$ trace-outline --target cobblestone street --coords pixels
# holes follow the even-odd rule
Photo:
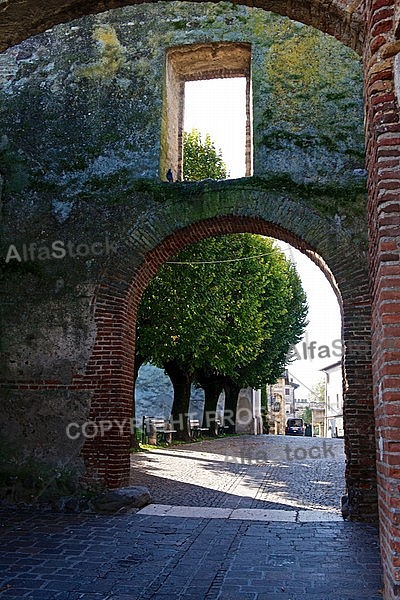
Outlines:
[[[344,479],[345,459],[342,439],[321,440],[315,437],[265,436],[243,436],[199,442],[195,444],[154,450],[147,453],[139,453],[132,456],[132,484],[140,484],[149,487],[154,502],[160,504],[196,506],[243,508],[266,508],[292,510],[296,507],[307,509],[323,509],[340,515],[340,498],[346,492]],[[322,455],[321,459],[311,458],[315,455]]]
[[[132,484],[148,485],[154,502],[136,513],[114,516],[21,512],[1,513],[0,598],[42,600],[274,600],[382,600],[377,526],[343,521],[339,509],[340,497],[344,491],[344,466],[343,441],[267,436],[252,437],[244,436],[154,450],[132,456]]]

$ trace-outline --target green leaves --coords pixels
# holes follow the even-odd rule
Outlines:
[[[228,376],[238,383],[255,386],[260,382],[273,381],[282,371],[289,347],[299,340],[306,324],[307,305],[300,281],[295,270],[269,239],[249,234],[233,234],[206,239],[185,248],[168,264],[164,265],[150,283],[143,296],[139,309],[137,325],[137,351],[149,361],[161,367],[167,362],[174,361],[191,372],[201,369]]]
[[[209,178],[218,180],[228,178],[227,169],[222,157],[221,151],[217,151],[208,134],[206,134],[204,142],[202,141],[200,132],[196,129],[192,129],[190,133],[184,132],[184,149],[183,172],[183,179],[186,181],[197,181]]]

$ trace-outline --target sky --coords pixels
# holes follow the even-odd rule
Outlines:
[[[325,376],[321,369],[340,360],[341,352],[341,319],[338,301],[328,281],[320,269],[306,256],[286,243],[276,242],[287,257],[295,264],[303,285],[309,307],[308,323],[303,340],[296,347],[296,360],[288,365],[289,374],[300,387],[296,391],[296,398],[308,398],[311,388]],[[194,126],[204,135],[208,132],[217,149],[221,148],[223,160],[227,165],[230,178],[245,177],[245,78],[231,78],[189,82],[185,83],[185,131],[190,131]]]
[[[293,378],[293,382],[302,385],[296,392],[296,398],[307,398],[312,387],[326,376],[319,370],[339,361],[341,357],[341,320],[339,303],[328,280],[319,268],[305,255],[285,242],[277,241],[277,243],[284,253],[295,265],[302,282],[303,288],[306,294],[309,308],[308,319],[309,323],[306,328],[305,334],[302,341],[296,345],[296,360],[287,366],[289,373]],[[310,345],[313,341],[315,349],[311,350]]]
[[[245,101],[246,97],[246,78],[229,78],[186,82],[185,87],[185,109],[184,130],[189,133],[193,127],[203,133],[202,139],[208,132],[217,150],[221,149],[224,161],[227,165],[230,178],[245,177],[245,133],[246,111]]]

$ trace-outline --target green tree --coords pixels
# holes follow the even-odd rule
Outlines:
[[[271,281],[267,292],[274,298],[274,311],[269,313],[269,329],[264,338],[261,350],[248,364],[238,369],[238,374],[235,380],[241,387],[248,387],[258,388],[267,383],[273,383],[283,374],[290,346],[299,342],[302,338],[305,328],[308,323],[306,318],[308,311],[305,293],[301,285],[301,281],[293,264],[287,261],[282,255],[274,267],[280,269],[280,273],[287,286],[284,292],[277,286],[273,289]],[[269,311],[269,298],[265,296],[262,311]],[[276,273],[275,281],[279,281],[278,273]]]
[[[301,416],[303,419],[305,423],[310,424],[312,423],[312,412],[310,407],[306,407],[303,411]]]
[[[207,133],[203,142],[200,133],[197,129],[193,129],[190,133],[184,131],[183,168],[183,179],[186,181],[197,181],[209,178],[214,179],[227,179],[227,168],[222,158],[221,150],[217,151],[214,144]]]
[[[321,379],[316,385],[312,386],[311,390],[308,396],[310,401],[317,402],[325,403],[326,391],[326,383],[325,379]]]
[[[191,383],[198,377],[203,386],[205,378],[228,378],[236,384],[242,380],[242,371],[262,353],[265,359],[259,363],[263,373],[251,373],[252,381],[270,381],[275,372],[275,364],[267,360],[268,339],[279,341],[284,352],[276,358],[284,362],[288,344],[293,343],[293,333],[288,327],[288,313],[292,308],[294,271],[278,248],[274,248],[272,240],[249,234],[234,234],[205,239],[184,249],[171,261],[163,266],[146,289],[139,307],[137,326],[137,353],[146,360],[165,369],[174,387],[173,419],[183,438],[188,434],[186,421],[178,422],[179,416],[188,412]],[[299,314],[292,317],[301,329],[304,318],[305,296]]]
[[[304,291],[297,273],[293,265],[280,256],[274,265],[279,271],[275,272],[275,282],[279,281],[279,274],[286,278],[287,287],[284,292],[277,285],[274,290],[272,278],[269,283],[268,295],[263,298],[265,303],[261,307],[261,311],[269,314],[268,330],[265,335],[259,352],[254,354],[253,359],[242,367],[238,367],[237,372],[224,377],[222,381],[215,373],[206,374],[204,368],[202,372],[202,378],[198,379],[205,392],[205,410],[214,411],[220,391],[217,384],[225,390],[225,408],[233,413],[233,421],[236,417],[237,392],[243,387],[263,388],[266,383],[274,383],[278,377],[282,376],[287,360],[287,354],[291,345],[300,341],[307,323],[306,319],[308,308]],[[274,296],[274,312],[270,311],[270,296]]]

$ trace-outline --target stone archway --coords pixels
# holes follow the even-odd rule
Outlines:
[[[145,255],[147,265],[150,256],[168,239],[178,240],[178,232],[192,226],[198,222],[218,219],[225,215],[240,217],[251,216],[295,233],[296,245],[301,246],[300,240],[304,240],[311,253],[314,248],[320,256],[332,257],[332,248],[339,244],[348,247],[348,236],[343,230],[341,217],[335,213],[335,209],[352,221],[357,242],[348,248],[348,256],[359,255],[365,271],[365,259],[357,245],[365,242],[364,223],[357,216],[357,211],[364,211],[363,194],[358,194],[351,184],[340,189],[337,183],[334,195],[328,186],[320,185],[321,166],[303,160],[299,147],[295,148],[296,157],[300,161],[308,179],[315,173],[315,184],[293,184],[287,176],[253,178],[246,181],[228,182],[214,185],[206,184],[184,185],[177,187],[164,186],[153,180],[140,178],[151,172],[146,161],[151,150],[153,162],[157,152],[153,126],[153,136],[149,144],[149,128],[145,129],[145,138],[130,147],[129,166],[135,165],[137,169],[122,183],[123,191],[120,195],[118,173],[109,179],[108,172],[102,171],[103,150],[90,167],[89,194],[76,194],[67,187],[58,191],[57,197],[67,196],[71,200],[64,203],[55,198],[53,188],[46,189],[48,182],[46,168],[39,174],[38,185],[44,187],[44,193],[37,198],[34,184],[32,203],[39,199],[41,209],[46,215],[46,236],[50,244],[52,235],[63,236],[78,247],[82,246],[81,231],[87,236],[97,236],[103,227],[114,238],[120,239],[117,259],[113,256],[100,262],[100,267],[94,269],[76,266],[70,260],[69,267],[61,263],[48,269],[49,278],[55,277],[55,291],[49,295],[56,314],[50,324],[44,319],[38,306],[45,301],[39,289],[35,290],[37,298],[30,303],[29,311],[36,302],[35,323],[39,338],[46,338],[39,353],[36,340],[32,351],[30,341],[33,332],[28,332],[27,348],[22,350],[28,355],[23,372],[17,372],[19,361],[12,359],[21,352],[16,343],[10,343],[8,385],[23,396],[22,389],[29,389],[23,400],[27,403],[36,395],[39,404],[44,394],[62,389],[66,399],[55,398],[55,402],[68,406],[68,402],[75,401],[75,392],[84,410],[90,405],[82,399],[95,395],[92,407],[96,405],[99,390],[109,389],[98,405],[99,411],[94,413],[96,420],[114,411],[113,398],[124,397],[120,392],[121,384],[129,392],[129,378],[131,370],[129,359],[132,355],[134,322],[130,322],[131,332],[126,330],[126,302],[134,308],[131,296],[141,292],[136,273]],[[91,77],[103,63],[98,61],[85,66],[79,65],[73,76],[68,98],[62,99],[68,107],[76,96],[76,90],[86,82],[83,104],[88,103],[90,107],[80,106],[74,115],[80,127],[74,127],[78,134],[72,142],[72,127],[70,126],[67,145],[54,148],[61,155],[60,174],[52,174],[52,179],[64,180],[63,168],[67,147],[71,148],[71,156],[67,158],[75,162],[73,154],[85,143],[93,124],[92,102],[94,89]],[[106,444],[104,440],[95,440],[91,445],[90,457],[100,457],[91,475],[111,486],[119,485],[124,479],[123,468],[116,467],[126,459],[127,448],[123,457],[121,447]],[[123,62],[123,50],[111,29],[95,27],[95,38],[111,43],[111,48]],[[81,304],[76,298],[70,303],[67,294],[74,296],[74,284],[78,290],[88,288],[88,292],[83,295],[90,301],[92,323],[86,313],[81,315]],[[51,142],[66,123],[58,122],[59,106],[57,100],[49,113],[49,121],[58,124],[57,130],[50,130],[47,136]],[[23,110],[37,114],[41,111],[40,94],[38,103],[32,102],[32,98],[28,93],[24,98]],[[70,31],[62,41],[48,33],[36,41],[39,53],[45,51],[48,36],[57,43],[66,44]],[[362,298],[356,302],[369,308],[366,295],[367,276],[365,272],[359,288]],[[31,146],[42,148],[34,134],[33,141],[27,136],[21,143],[28,146],[26,154],[31,158]],[[113,78],[108,76],[114,73],[112,68],[104,74],[105,96],[109,96]],[[65,456],[65,449],[58,443],[51,446],[53,457]],[[27,222],[19,231],[21,244],[32,232]],[[49,97],[62,86],[60,81],[54,88],[53,75],[49,75]],[[162,66],[162,51],[157,54],[156,73],[161,80]],[[66,323],[65,312],[69,313],[69,318],[82,329],[78,333]],[[106,193],[97,198],[98,172]],[[8,220],[10,243],[15,241],[11,216]],[[57,294],[65,285],[65,278],[69,284],[61,301]],[[120,356],[114,343],[128,344]],[[335,272],[335,278],[345,288],[347,280]],[[109,117],[113,107],[104,116],[108,128],[113,127]],[[161,112],[159,98],[154,103],[152,112]],[[30,168],[37,173],[38,161],[34,156]],[[51,61],[46,67],[37,71],[48,73],[53,69]],[[123,416],[129,416],[129,407],[123,400]],[[108,309],[103,322],[100,317],[103,305]],[[24,336],[25,331],[23,326],[13,337]],[[348,203],[351,210],[342,212],[343,203]],[[143,82],[139,80],[138,87],[144,97]],[[100,291],[93,295],[90,290],[97,285]],[[353,337],[357,339],[358,329],[354,323]],[[130,266],[122,267],[124,255]],[[92,341],[97,327],[97,337],[94,347]],[[130,82],[122,80],[120,90]],[[18,198],[12,209],[18,212]],[[351,358],[349,354],[346,368],[350,368]],[[125,107],[127,113],[132,112],[130,104]],[[138,111],[139,119],[143,121],[143,112]],[[94,115],[100,120],[103,113],[99,112]],[[135,155],[132,151],[132,146],[139,148]],[[144,164],[139,163],[141,155],[145,157]],[[335,157],[328,164],[329,173]],[[209,225],[208,236],[215,225]],[[88,254],[84,245],[82,257]],[[115,404],[120,417],[121,407]],[[347,264],[348,258],[343,257],[343,264]],[[331,217],[320,217],[321,212]],[[34,257],[35,241],[31,250]],[[101,106],[100,97],[94,97]],[[51,254],[47,248],[44,257]],[[132,209],[137,219],[132,219]],[[189,243],[185,238],[180,244]],[[41,80],[37,87],[43,88]],[[52,434],[57,437],[56,428]],[[105,334],[99,337],[98,331]],[[14,120],[10,119],[13,129]]]
[[[282,1],[270,0],[258,0],[254,2],[246,0],[236,3],[260,8],[280,14],[314,27],[333,36],[360,53],[362,49],[364,40],[364,25],[366,21],[364,13],[364,3],[358,0],[330,0],[326,2],[322,0],[286,0]],[[95,0],[88,2],[81,0],[75,2],[71,0],[65,1],[58,0],[50,5],[42,0],[38,1],[32,0],[25,2],[19,1],[7,3],[2,10],[2,19],[0,27],[0,52],[12,45],[17,44],[28,37],[41,32],[57,24],[67,22],[83,16],[134,4],[131,0],[113,0],[105,4],[102,0]]]
[[[256,4],[266,10],[272,10],[312,25],[335,36],[343,42],[362,53],[364,57],[367,155],[369,178],[370,271],[373,317],[373,349],[372,353],[375,402],[379,445],[378,462],[378,484],[380,503],[381,537],[385,566],[385,588],[388,599],[400,596],[397,539],[399,535],[397,517],[400,495],[398,480],[398,465],[400,460],[398,420],[400,416],[399,402],[400,392],[398,333],[399,296],[398,291],[399,267],[398,236],[400,143],[399,105],[394,86],[393,69],[394,57],[399,53],[399,15],[394,3],[388,0],[364,2],[357,0],[323,2],[318,0],[299,2],[292,0],[285,2],[267,0]],[[104,2],[96,1],[89,3],[60,3],[58,11],[56,6],[31,1],[27,3],[9,2],[3,7],[0,34],[3,49],[31,35],[60,22],[65,22],[83,15],[105,10]],[[106,8],[114,8],[131,2],[113,0]],[[355,407],[352,418],[358,418]],[[362,300],[362,314],[366,309]]]
[[[182,221],[178,226],[170,217],[173,205],[161,207],[156,219],[147,215],[153,225],[150,229],[143,224],[143,237],[146,241],[147,249],[131,241],[125,243],[119,256],[109,264],[96,293],[97,336],[85,375],[74,379],[74,384],[95,389],[90,408],[89,421],[114,420],[127,419],[124,436],[114,427],[103,437],[87,440],[83,452],[89,475],[105,481],[109,487],[118,487],[126,482],[129,470],[129,422],[132,387],[135,317],[136,310],[143,290],[162,263],[184,246],[208,236],[234,232],[251,232],[266,235],[287,241],[310,257],[325,273],[341,300],[343,315],[343,337],[346,350],[344,359],[346,432],[345,441],[348,460],[346,477],[354,518],[373,520],[376,516],[375,463],[375,436],[370,365],[370,309],[367,270],[364,254],[355,248],[345,230],[336,228],[330,220],[322,218],[304,204],[296,202],[281,195],[255,190],[243,183],[229,186],[229,191],[223,190],[226,184],[220,183],[203,190],[201,196],[193,195],[186,202],[179,196]],[[138,265],[137,254],[144,255],[144,260]],[[110,379],[110,359],[115,366]],[[193,218],[194,208],[197,204],[197,217]]]

